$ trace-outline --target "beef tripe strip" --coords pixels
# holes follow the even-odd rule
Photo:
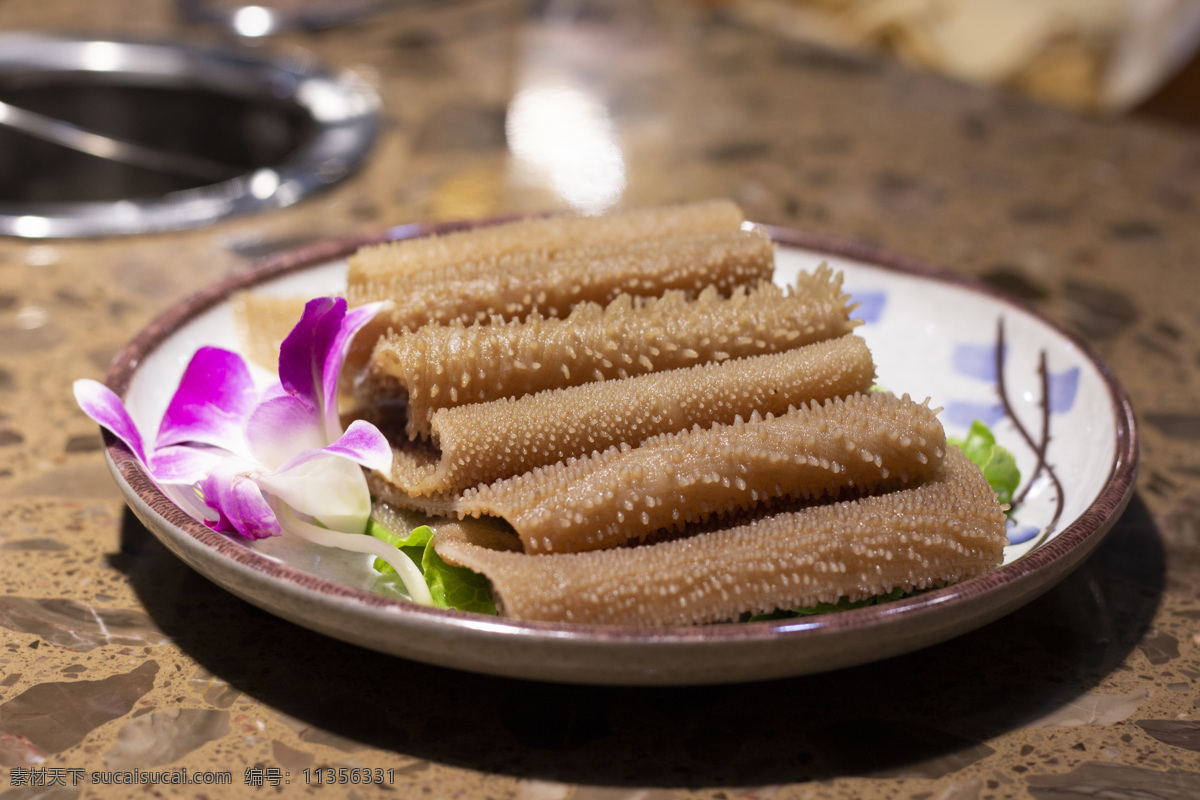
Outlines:
[[[416,501],[413,496],[444,494],[523,473],[536,467],[625,443],[636,444],[658,434],[750,416],[753,412],[783,414],[791,406],[868,390],[876,373],[869,349],[860,337],[850,335],[785,352],[551,391],[439,411],[433,416],[432,429],[437,448],[422,442],[397,443],[390,482],[400,489],[388,502],[445,514],[449,505]],[[384,486],[372,488],[387,493]]]
[[[641,241],[705,235],[739,230],[745,217],[736,205],[726,200],[713,200],[682,205],[617,212],[598,217],[570,216],[535,218],[440,235],[408,239],[362,248],[349,260],[348,297],[351,305],[396,298],[397,290],[404,291],[408,277],[417,273],[434,274],[471,264],[502,269],[507,262],[525,259],[548,260],[568,252],[600,247],[609,248]]]
[[[496,316],[509,320],[522,320],[535,311],[549,317],[562,317],[581,302],[607,303],[619,295],[658,296],[671,289],[694,294],[711,285],[726,296],[737,286],[771,279],[774,268],[774,247],[764,230],[757,228],[697,237],[648,241],[622,245],[597,246],[583,251],[571,251],[547,260],[531,254],[492,262],[460,262],[438,270],[406,273],[392,280],[386,294],[394,306],[382,320],[395,331],[414,330],[429,323],[486,322]]]
[[[378,343],[358,395],[365,406],[398,396],[408,400],[407,432],[410,438],[428,437],[432,415],[439,409],[531,394],[542,391],[790,349],[849,333],[857,323],[850,318],[849,296],[841,291],[841,276],[823,265],[814,274],[801,276],[798,290],[767,283],[723,297],[711,287],[691,302],[680,292],[638,301],[625,294],[604,308],[592,303],[577,307],[566,319],[542,319],[539,315],[517,324],[426,326],[415,332],[387,337]]]
[[[725,516],[778,498],[821,499],[894,488],[925,479],[937,470],[946,446],[944,430],[930,406],[885,393],[868,393],[802,406],[780,416],[762,417],[755,413],[749,420],[658,435],[634,447],[625,444],[584,458],[570,459],[464,492],[456,507],[460,514],[499,516],[514,526],[528,553],[561,553],[612,548],[712,518]]]
[[[389,331],[413,330],[430,322],[478,322],[496,314],[520,320],[536,309],[549,316],[565,315],[572,305],[587,301],[607,303],[629,287],[638,295],[656,295],[673,288],[696,292],[708,285],[716,285],[726,294],[736,285],[770,278],[774,263],[773,249],[762,229],[742,233],[743,214],[734,203],[720,200],[670,207],[620,212],[598,217],[555,217],[531,219],[437,236],[428,236],[362,248],[350,259],[347,296],[351,306],[389,299],[394,307],[371,322],[356,337],[346,362],[354,374],[364,366],[377,339]]]
[[[858,600],[899,589],[910,591],[956,582],[987,572],[1001,562],[1006,538],[1005,517],[988,482],[957,448],[950,447],[938,473],[921,485],[884,494],[777,514],[736,527],[658,544],[576,554],[534,555],[489,550],[450,536],[435,536],[434,548],[446,561],[483,573],[491,582],[496,603],[505,616],[525,620],[646,626],[686,625],[735,619],[743,612],[761,613],[837,602],[841,597]]]

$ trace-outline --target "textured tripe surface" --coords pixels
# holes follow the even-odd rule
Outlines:
[[[741,286],[728,298],[711,286],[692,301],[683,293],[672,291],[660,298],[635,298],[625,294],[605,307],[590,303],[577,306],[565,319],[544,318],[538,313],[522,322],[470,325],[426,325],[418,330],[385,337],[376,345],[367,375],[357,391],[365,406],[393,397],[408,398],[407,432],[410,438],[429,437],[432,415],[440,409],[614,379],[787,350],[849,333],[856,323],[850,319],[849,296],[841,291],[841,276],[823,265],[814,274],[802,274],[793,290],[762,282],[749,290]]]
[[[760,613],[832,603],[844,596],[856,601],[900,588],[907,591],[956,582],[987,572],[1000,563],[1006,538],[1005,517],[988,482],[957,448],[950,447],[937,473],[920,485],[883,494],[777,514],[736,527],[653,545],[571,554],[537,555],[489,550],[449,536],[435,537],[435,550],[446,560],[484,574],[490,581],[503,615],[526,620],[645,626],[689,625],[735,619],[743,612]]]
[[[780,353],[738,359],[624,379],[596,383],[438,411],[431,420],[436,447],[422,442],[396,442],[390,489],[377,480],[372,488],[398,505],[444,513],[448,507],[444,497],[432,505],[420,496],[458,492],[476,485],[514,476],[538,467],[623,444],[637,444],[659,434],[745,418],[754,413],[783,415],[791,406],[866,391],[874,381],[875,367],[868,348],[861,338],[852,334]]]
[[[538,253],[521,253],[493,262],[459,261],[434,270],[405,272],[391,277],[385,288],[381,282],[354,294],[354,299],[364,302],[372,295],[395,303],[386,320],[395,331],[412,330],[429,323],[486,322],[497,316],[510,320],[524,318],[535,311],[549,317],[565,316],[572,307],[582,302],[606,303],[623,293],[638,296],[657,296],[670,289],[694,294],[711,285],[726,295],[736,286],[771,278],[774,260],[774,246],[762,228],[694,236],[600,245],[543,258]]]
[[[546,260],[571,251],[592,248],[607,248],[640,241],[732,232],[740,229],[744,216],[736,205],[726,200],[714,200],[683,205],[618,212],[598,217],[553,217],[529,219],[442,235],[414,238],[362,248],[349,260],[348,298],[353,306],[393,297],[395,288],[404,288],[406,276],[415,273],[437,273],[442,270],[473,264],[502,269],[508,263],[527,258]]]
[[[565,553],[618,547],[662,531],[738,512],[778,498],[816,499],[885,490],[926,479],[939,468],[946,446],[945,433],[935,411],[906,397],[871,392],[811,403],[779,416],[759,417],[655,436],[634,447],[623,445],[589,456],[559,462],[464,492],[456,507],[461,514],[503,517],[519,533],[527,553]]]
[[[694,291],[712,283],[726,287],[770,277],[773,266],[773,250],[764,231],[741,232],[744,216],[736,205],[723,199],[682,205],[617,212],[598,217],[554,217],[530,219],[436,236],[421,237],[362,248],[349,260],[347,296],[351,307],[387,299],[395,306],[361,331],[346,361],[355,372],[364,366],[377,339],[391,330],[413,330],[429,322],[478,321],[497,315],[520,319],[537,309],[549,317],[564,314],[577,302],[607,303],[623,291],[623,286],[636,282],[638,295],[656,295],[671,287]]]

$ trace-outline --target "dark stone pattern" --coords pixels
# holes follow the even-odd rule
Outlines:
[[[1116,336],[1139,319],[1139,311],[1128,295],[1124,292],[1084,281],[1068,281],[1064,287],[1064,298],[1067,303],[1068,318],[1085,335],[1094,339],[1104,339]]]
[[[1200,773],[1177,770],[1159,771],[1128,766],[1099,763],[1088,763],[1066,775],[1034,775],[1029,778],[1029,790],[1032,797],[1071,800],[1100,797],[1115,800],[1142,800],[1149,797],[1158,800],[1186,800],[1200,794]]]
[[[1200,413],[1149,412],[1144,416],[1147,424],[1173,439],[1192,440],[1200,439]]]
[[[1191,720],[1182,721],[1178,720],[1139,720],[1137,726],[1165,744],[1190,750],[1200,752],[1200,724]]]
[[[35,598],[0,597],[0,626],[15,631],[34,634],[47,643],[84,653],[105,644],[136,645],[159,644],[167,640],[154,626],[153,622],[141,610],[131,610],[100,608],[61,598],[33,599]]]
[[[95,681],[48,682],[36,685],[0,705],[0,731],[24,741],[42,755],[60,752],[78,744],[95,728],[128,713],[136,702],[152,688],[159,665],[151,659],[127,673],[115,675]]]
[[[1143,637],[1139,644],[1139,649],[1149,662],[1154,665],[1166,664],[1180,656],[1179,642],[1175,637],[1167,633],[1152,630]]]

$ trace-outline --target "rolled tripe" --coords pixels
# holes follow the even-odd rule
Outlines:
[[[440,410],[431,417],[432,442],[395,441],[393,468],[387,477],[374,475],[371,490],[394,504],[436,513],[448,513],[447,495],[619,444],[637,444],[659,434],[763,414],[783,414],[792,406],[865,391],[874,383],[875,365],[863,339],[851,334],[788,351],[674,370]]]
[[[937,471],[947,446],[943,427],[928,404],[884,393],[867,393],[800,406],[778,416],[753,414],[750,419],[657,435],[634,446],[626,444],[580,458],[573,458],[466,491],[455,507],[459,515],[502,517],[517,531],[527,553],[566,553],[617,547],[713,518],[720,518],[780,499],[834,499],[896,488],[928,478]]]
[[[493,316],[521,320],[535,311],[550,317],[564,316],[581,302],[607,303],[623,293],[655,297],[670,289],[695,293],[712,284],[727,295],[735,286],[770,279],[774,268],[774,248],[764,229],[753,225],[744,230],[742,210],[729,201],[717,200],[652,209],[622,211],[598,217],[570,216],[538,217],[433,236],[418,237],[361,248],[349,261],[347,297],[351,306],[387,300],[392,306],[360,331],[347,358],[352,371],[361,370],[380,336],[436,323],[489,321]]]
[[[766,281],[748,289],[741,286],[728,298],[711,286],[694,299],[674,290],[659,298],[636,298],[624,294],[605,307],[591,303],[580,305],[562,320],[534,315],[521,322],[470,325],[425,325],[417,331],[388,335],[376,344],[366,376],[356,389],[361,403],[371,406],[401,398],[407,400],[407,432],[410,438],[429,438],[433,413],[442,409],[584,384],[787,350],[849,333],[858,323],[849,316],[853,307],[841,287],[841,276],[823,265],[813,273],[801,273],[796,286],[784,289]]]
[[[541,266],[547,261],[574,253],[583,256],[617,252],[621,248],[650,242],[739,232],[745,217],[735,204],[724,199],[657,208],[622,211],[600,216],[555,216],[530,218],[439,235],[418,237],[361,248],[349,261],[348,298],[352,306],[397,297],[417,285],[523,270],[531,272],[530,265]]]
[[[569,554],[533,555],[487,549],[440,533],[433,541],[437,554],[450,563],[469,568],[489,578],[498,609],[504,616],[521,620],[647,626],[690,625],[737,619],[742,612],[761,613],[833,603],[844,597],[855,601],[900,589],[907,592],[957,582],[989,571],[1001,562],[1006,541],[1005,517],[988,482],[957,448],[951,446],[936,473],[923,483],[883,494],[775,514],[727,529],[651,545]]]
[[[774,265],[774,246],[761,227],[675,239],[641,241],[618,245],[595,246],[584,251],[570,251],[547,258],[536,252],[510,256],[497,262],[453,262],[440,269],[407,272],[369,290],[351,282],[353,301],[366,302],[368,297],[392,300],[393,306],[384,319],[394,331],[415,330],[425,324],[488,322],[495,316],[508,320],[521,319],[536,311],[547,317],[562,317],[581,302],[607,303],[620,295],[658,296],[667,291],[682,291],[692,295],[711,285],[726,296],[736,287],[770,279]]]

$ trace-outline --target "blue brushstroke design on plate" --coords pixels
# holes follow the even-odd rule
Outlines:
[[[956,373],[969,377],[992,382],[997,381],[997,344],[993,342],[983,344],[960,342],[955,344],[952,356],[951,366]]]
[[[861,320],[865,324],[872,324],[878,321],[884,312],[887,302],[886,292],[876,291],[874,292],[852,292],[852,299],[859,304],[850,314],[851,319]]]
[[[1077,393],[1080,375],[1080,367],[1074,367],[1058,373],[1050,372],[1047,376],[1047,383],[1049,399],[1049,408],[1052,413],[1068,413],[1074,405]]]
[[[994,426],[1005,417],[1006,413],[1002,404],[964,401],[947,401],[943,411],[943,421],[957,426],[969,428],[973,422],[977,420],[990,427]]]
[[[1040,527],[1029,525],[1020,525],[1010,518],[1006,524],[1007,532],[1007,536],[1009,544],[1020,544],[1030,540],[1037,536],[1041,531]]]

